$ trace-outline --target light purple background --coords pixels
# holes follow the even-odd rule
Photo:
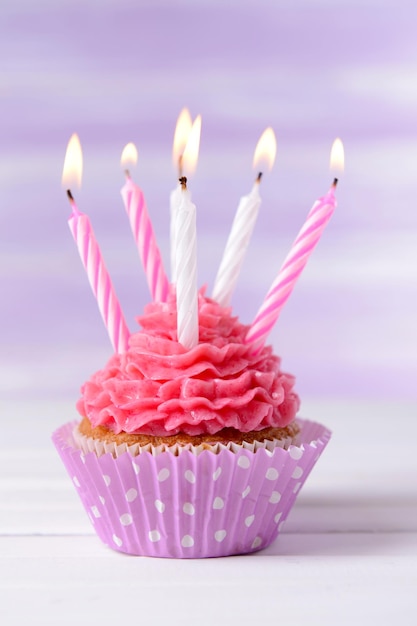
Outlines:
[[[270,338],[286,369],[296,374],[301,398],[369,398],[385,401],[416,400],[417,210],[417,11],[415,2],[302,0],[248,2],[89,0],[40,1],[3,1],[0,10],[0,254],[1,314],[0,391],[3,399],[77,398],[79,385],[106,361],[112,350],[66,222],[70,212],[60,181],[65,150],[70,134],[78,131],[84,150],[83,189],[76,194],[80,210],[88,212],[131,328],[149,296],[120,196],[123,177],[119,164],[121,149],[130,140],[139,148],[139,163],[133,175],[143,188],[163,255],[169,267],[169,194],[177,179],[170,158],[175,121],[183,105],[204,118],[199,165],[190,185],[198,211],[199,282],[211,287],[239,198],[250,190],[254,176],[250,166],[255,145],[265,126],[272,125],[279,141],[276,165],[262,183],[263,206],[233,303],[235,312],[247,323],[252,319],[315,198],[325,193],[331,181],[327,163],[332,140],[339,135],[345,143],[346,169],[338,191],[339,207]]]

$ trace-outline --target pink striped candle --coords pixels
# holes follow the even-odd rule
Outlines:
[[[146,275],[152,298],[155,301],[166,302],[169,291],[169,282],[165,273],[161,255],[156,240],[151,222],[149,216],[143,192],[132,180],[128,172],[126,172],[126,182],[121,191],[122,196],[133,234]]]
[[[152,298],[158,302],[166,302],[169,290],[169,284],[162,261],[161,254],[157,245],[155,236],[142,190],[132,180],[128,170],[125,170],[126,182],[121,191],[123,200],[133,234],[147,279]],[[123,167],[129,163],[135,165],[138,158],[138,152],[134,143],[128,143],[123,150],[121,160]]]
[[[98,245],[88,216],[80,212],[77,207],[70,191],[67,192],[72,208],[72,215],[68,222],[71,231],[77,246],[93,292],[97,300],[98,306],[114,349],[117,353],[121,353],[127,351],[130,334],[109,275],[107,271]]]
[[[259,352],[265,344],[267,337],[275,324],[299,277],[330,219],[336,207],[335,191],[337,180],[336,178],[328,193],[316,201],[309,213],[305,222],[293,244],[290,251],[281,268],[276,279],[273,283],[246,336],[246,343],[252,346],[253,354]]]

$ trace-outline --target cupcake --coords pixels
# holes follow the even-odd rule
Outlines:
[[[62,427],[54,433],[53,440],[98,535],[109,547],[128,554],[180,558],[196,558],[248,553],[267,547],[277,536],[299,491],[330,437],[330,432],[319,424],[296,418],[300,400],[294,389],[294,377],[282,371],[280,359],[268,345],[254,355],[245,340],[248,328],[233,316],[230,307],[222,307],[201,290],[198,303],[199,343],[188,351],[178,342],[175,294],[171,293],[167,301],[150,303],[138,321],[141,330],[131,335],[127,351],[112,356],[104,368],[97,372],[83,385],[77,407],[81,419]]]

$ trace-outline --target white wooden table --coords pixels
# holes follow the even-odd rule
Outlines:
[[[123,618],[133,623],[250,624],[254,623],[342,625],[359,624],[417,624],[417,459],[415,443],[417,437],[416,406],[372,403],[304,402],[304,415],[321,421],[333,429],[333,438],[303,490],[281,535],[270,548],[249,556],[185,561],[129,557],[107,549],[96,537],[49,438],[52,429],[73,418],[72,401],[46,402],[40,400],[38,404],[1,403],[2,417],[9,415],[7,430],[2,432],[0,463],[0,624],[89,624],[116,624]]]

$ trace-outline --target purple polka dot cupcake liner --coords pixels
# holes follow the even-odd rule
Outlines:
[[[209,450],[196,454],[186,449],[176,456],[168,451],[153,455],[147,451],[135,456],[128,451],[115,458],[110,452],[99,456],[94,452],[85,453],[79,449],[74,439],[75,422],[65,424],[54,433],[52,439],[98,536],[110,548],[133,555],[174,558],[193,558],[216,557],[249,553],[265,548],[273,542],[279,533],[301,488],[330,439],[331,432],[319,423],[298,419],[301,430],[293,444],[287,448],[277,447],[273,450],[262,448],[252,451],[242,447],[238,450],[223,449],[216,454]]]

